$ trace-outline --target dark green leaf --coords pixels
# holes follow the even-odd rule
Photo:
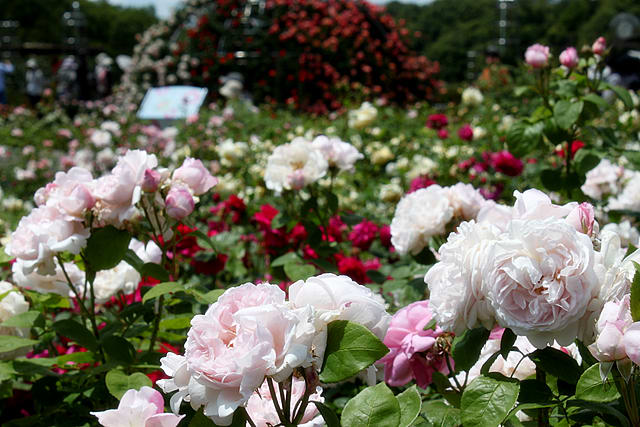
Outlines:
[[[145,263],[139,271],[142,277],[152,277],[163,282],[169,281],[170,277],[169,273],[161,266],[155,263]]]
[[[87,245],[85,249],[85,258],[90,267],[94,271],[99,271],[113,268],[122,261],[127,251],[131,236],[126,230],[119,230],[112,226],[107,226],[93,232],[87,241]]]
[[[553,399],[553,393],[546,383],[533,379],[526,379],[520,382],[520,390],[518,400],[521,403],[547,403]]]
[[[462,337],[458,338],[454,341],[453,356],[455,363],[455,368],[456,372],[467,371],[476,363],[480,355],[482,348],[486,342],[491,332],[482,327],[471,330],[467,330]]]
[[[136,351],[132,344],[124,338],[116,335],[111,335],[106,337],[102,341],[104,351],[111,361],[128,365],[132,364],[135,358]]]
[[[147,376],[140,372],[137,372],[128,376],[122,370],[115,369],[108,372],[105,379],[106,386],[110,393],[119,400],[121,399],[125,392],[131,389],[139,390],[144,386],[152,387],[152,382]]]
[[[584,96],[583,100],[591,103],[605,109],[607,109],[611,106],[603,98],[593,93],[587,94],[589,95]]]
[[[505,359],[507,359],[508,355],[515,343],[517,337],[510,328],[505,328],[501,339],[500,346],[500,355]]]
[[[474,379],[465,389],[462,396],[461,405],[462,422],[465,427],[497,427],[507,416],[515,404],[519,391],[519,382],[501,381],[493,377],[479,376]]]
[[[211,304],[215,303],[220,296],[224,293],[225,289],[215,289],[203,294],[203,293],[193,289],[189,289],[187,292],[195,297],[197,301],[203,304]]]
[[[540,176],[542,183],[547,190],[554,191],[558,191],[564,188],[564,181],[562,173],[559,169],[544,169],[540,171]]]
[[[312,401],[312,402],[316,407],[326,423],[327,427],[340,427],[340,423],[338,418],[334,411],[329,407],[320,402]]]
[[[625,105],[626,109],[633,109],[634,105],[633,100],[627,89],[619,86],[610,84],[605,85],[611,90],[622,100]]]
[[[374,282],[380,284],[384,283],[386,280],[387,276],[380,272],[376,270],[367,270],[366,275]]]
[[[352,427],[356,426],[369,427],[399,427],[401,417],[400,406],[392,391],[382,382],[375,386],[366,388],[348,402],[342,413],[341,425],[345,427]]]
[[[601,159],[597,154],[590,150],[580,149],[575,156],[574,162],[576,169],[580,174],[584,175],[598,165]]]
[[[327,383],[333,383],[348,379],[377,361],[390,351],[376,336],[363,326],[354,322],[340,320],[328,323],[327,342],[324,357],[323,367],[320,375],[320,381]]]
[[[188,427],[217,427],[210,418],[204,415],[203,408],[200,408],[194,415],[189,423]]]
[[[93,333],[83,325],[72,319],[63,319],[52,324],[52,329],[59,334],[93,351],[96,351],[98,347],[96,339]]]
[[[565,381],[570,384],[577,384],[581,374],[581,371],[579,366],[575,359],[561,351],[550,347],[541,350],[537,350],[530,355],[530,359],[535,363],[537,367],[554,376]]]

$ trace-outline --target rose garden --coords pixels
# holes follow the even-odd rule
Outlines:
[[[0,424],[8,426],[386,426],[640,426],[640,139],[639,94],[607,80],[608,39],[594,33],[589,45],[554,50],[539,42],[524,49],[508,76],[494,63],[487,78],[450,88],[438,76],[438,64],[408,49],[408,31],[380,8],[364,2],[267,0],[261,32],[241,40],[247,60],[220,51],[228,27],[246,25],[252,2],[193,0],[140,35],[129,66],[108,98],[65,103],[47,90],[34,108],[13,104],[0,111]],[[135,114],[148,88],[187,84],[210,89],[198,112],[178,120],[147,120]]]

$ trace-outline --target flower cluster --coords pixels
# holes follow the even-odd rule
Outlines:
[[[227,290],[205,313],[194,317],[186,339],[184,356],[169,352],[161,361],[163,370],[171,378],[157,382],[166,393],[176,392],[171,399],[171,408],[178,414],[182,400],[188,402],[195,409],[204,407],[204,414],[220,425],[229,425],[234,411],[241,406],[250,407],[258,403],[250,399],[266,379],[280,382],[290,377],[295,369],[302,368],[320,369],[325,351],[327,324],[335,320],[349,320],[362,324],[380,338],[384,338],[390,319],[382,300],[365,287],[346,277],[328,273],[292,284],[288,290],[289,300],[278,286],[265,283],[256,285],[249,283]]]
[[[434,236],[443,235],[454,218],[458,220],[467,220],[474,219],[486,202],[483,196],[469,184],[459,183],[450,187],[442,187],[436,184],[420,189],[404,196],[398,204],[391,225],[391,241],[396,250],[401,254],[411,253],[416,254],[429,245],[429,240]]]
[[[523,193],[515,192],[516,201],[513,207],[489,203],[482,208],[475,221],[462,223],[439,250],[440,260],[426,273],[425,280],[431,292],[431,306],[439,325],[445,330],[461,333],[466,329],[482,325],[489,330],[497,324],[527,338],[538,349],[556,341],[561,345],[569,345],[576,337],[588,343],[593,339],[593,319],[607,301],[628,291],[633,276],[628,274],[629,261],[623,262],[618,238],[617,244],[605,235],[601,236],[603,244],[599,252],[593,242],[598,238],[598,228],[592,205],[572,203],[562,206],[553,204],[547,195],[537,190],[528,190]]]

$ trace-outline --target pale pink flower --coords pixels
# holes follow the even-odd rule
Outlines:
[[[90,172],[84,168],[74,167],[67,172],[57,172],[54,181],[39,189],[35,194],[34,198],[36,205],[41,206],[45,205],[53,207],[59,210],[65,217],[69,221],[84,219],[85,213],[95,205],[95,199],[92,193],[93,178]]]
[[[542,68],[547,66],[550,54],[549,47],[539,44],[535,44],[529,47],[528,47],[525,53],[525,62],[535,68]]]
[[[560,63],[564,66],[570,69],[574,68],[578,65],[579,59],[577,50],[573,47],[568,47],[560,54],[559,59]]]
[[[128,390],[122,397],[117,409],[113,409],[99,412],[91,412],[91,414],[97,417],[100,424],[105,427],[120,427],[125,426],[148,427],[175,427],[185,415],[179,416],[169,413],[164,413],[164,400],[162,394],[151,387],[143,386],[139,391],[132,389]]]
[[[594,54],[598,55],[602,55],[605,52],[606,48],[606,39],[603,37],[598,37],[595,41],[592,46],[592,50]]]
[[[167,194],[165,201],[167,215],[172,218],[179,220],[181,220],[185,218],[193,212],[195,205],[195,203],[192,195],[188,188],[183,186],[173,186]]]
[[[629,307],[630,299],[628,294],[621,301],[610,301],[605,304],[596,325],[597,331],[597,338],[595,342],[588,347],[595,358],[601,362],[610,362],[625,359],[627,356],[623,342],[623,338],[625,331],[633,322]]]
[[[597,234],[599,227],[598,223],[595,220],[595,213],[593,205],[587,202],[583,202],[572,210],[565,219],[566,222],[572,226],[578,231],[587,235],[590,236],[595,232]]]
[[[77,255],[86,244],[86,240],[89,236],[89,230],[84,228],[80,222],[74,221],[67,221],[58,209],[48,206],[42,206],[35,209],[28,215],[21,219],[16,230],[12,234],[9,242],[5,249],[8,255],[22,260],[24,274],[28,274],[35,270],[40,274],[55,274],[54,256],[59,253],[68,252]]]
[[[398,387],[403,386],[415,379],[417,385],[424,389],[431,383],[433,373],[437,371],[447,375],[449,371],[445,359],[446,355],[436,344],[437,338],[445,332],[438,325],[432,329],[424,329],[432,321],[432,313],[429,307],[429,300],[415,302],[403,308],[394,314],[383,342],[391,351],[378,362],[385,364],[385,380],[389,385]]]
[[[486,200],[479,191],[469,184],[458,183],[450,187],[446,187],[449,203],[453,209],[454,216],[461,219],[466,220],[476,219],[477,214],[486,202]]]
[[[173,172],[172,179],[174,183],[179,182],[184,184],[197,196],[205,193],[210,189],[217,184],[218,180],[210,174],[201,161],[191,158],[186,158],[182,166],[177,169]]]
[[[640,322],[635,322],[630,325],[626,329],[623,337],[622,342],[627,357],[637,365],[640,365]]]
[[[357,160],[365,158],[354,146],[347,142],[342,141],[340,138],[334,137],[328,137],[324,135],[320,135],[311,142],[320,150],[330,167],[335,167],[343,171],[352,171]]]
[[[152,169],[147,169],[144,173],[143,181],[141,187],[144,192],[149,192],[151,193],[157,191],[159,185],[162,178],[160,173]]]

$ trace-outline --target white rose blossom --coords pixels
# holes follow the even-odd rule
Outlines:
[[[285,190],[298,190],[324,177],[328,169],[328,163],[320,151],[315,145],[301,137],[296,137],[289,143],[278,146],[268,158],[264,177],[267,188],[279,193]]]

